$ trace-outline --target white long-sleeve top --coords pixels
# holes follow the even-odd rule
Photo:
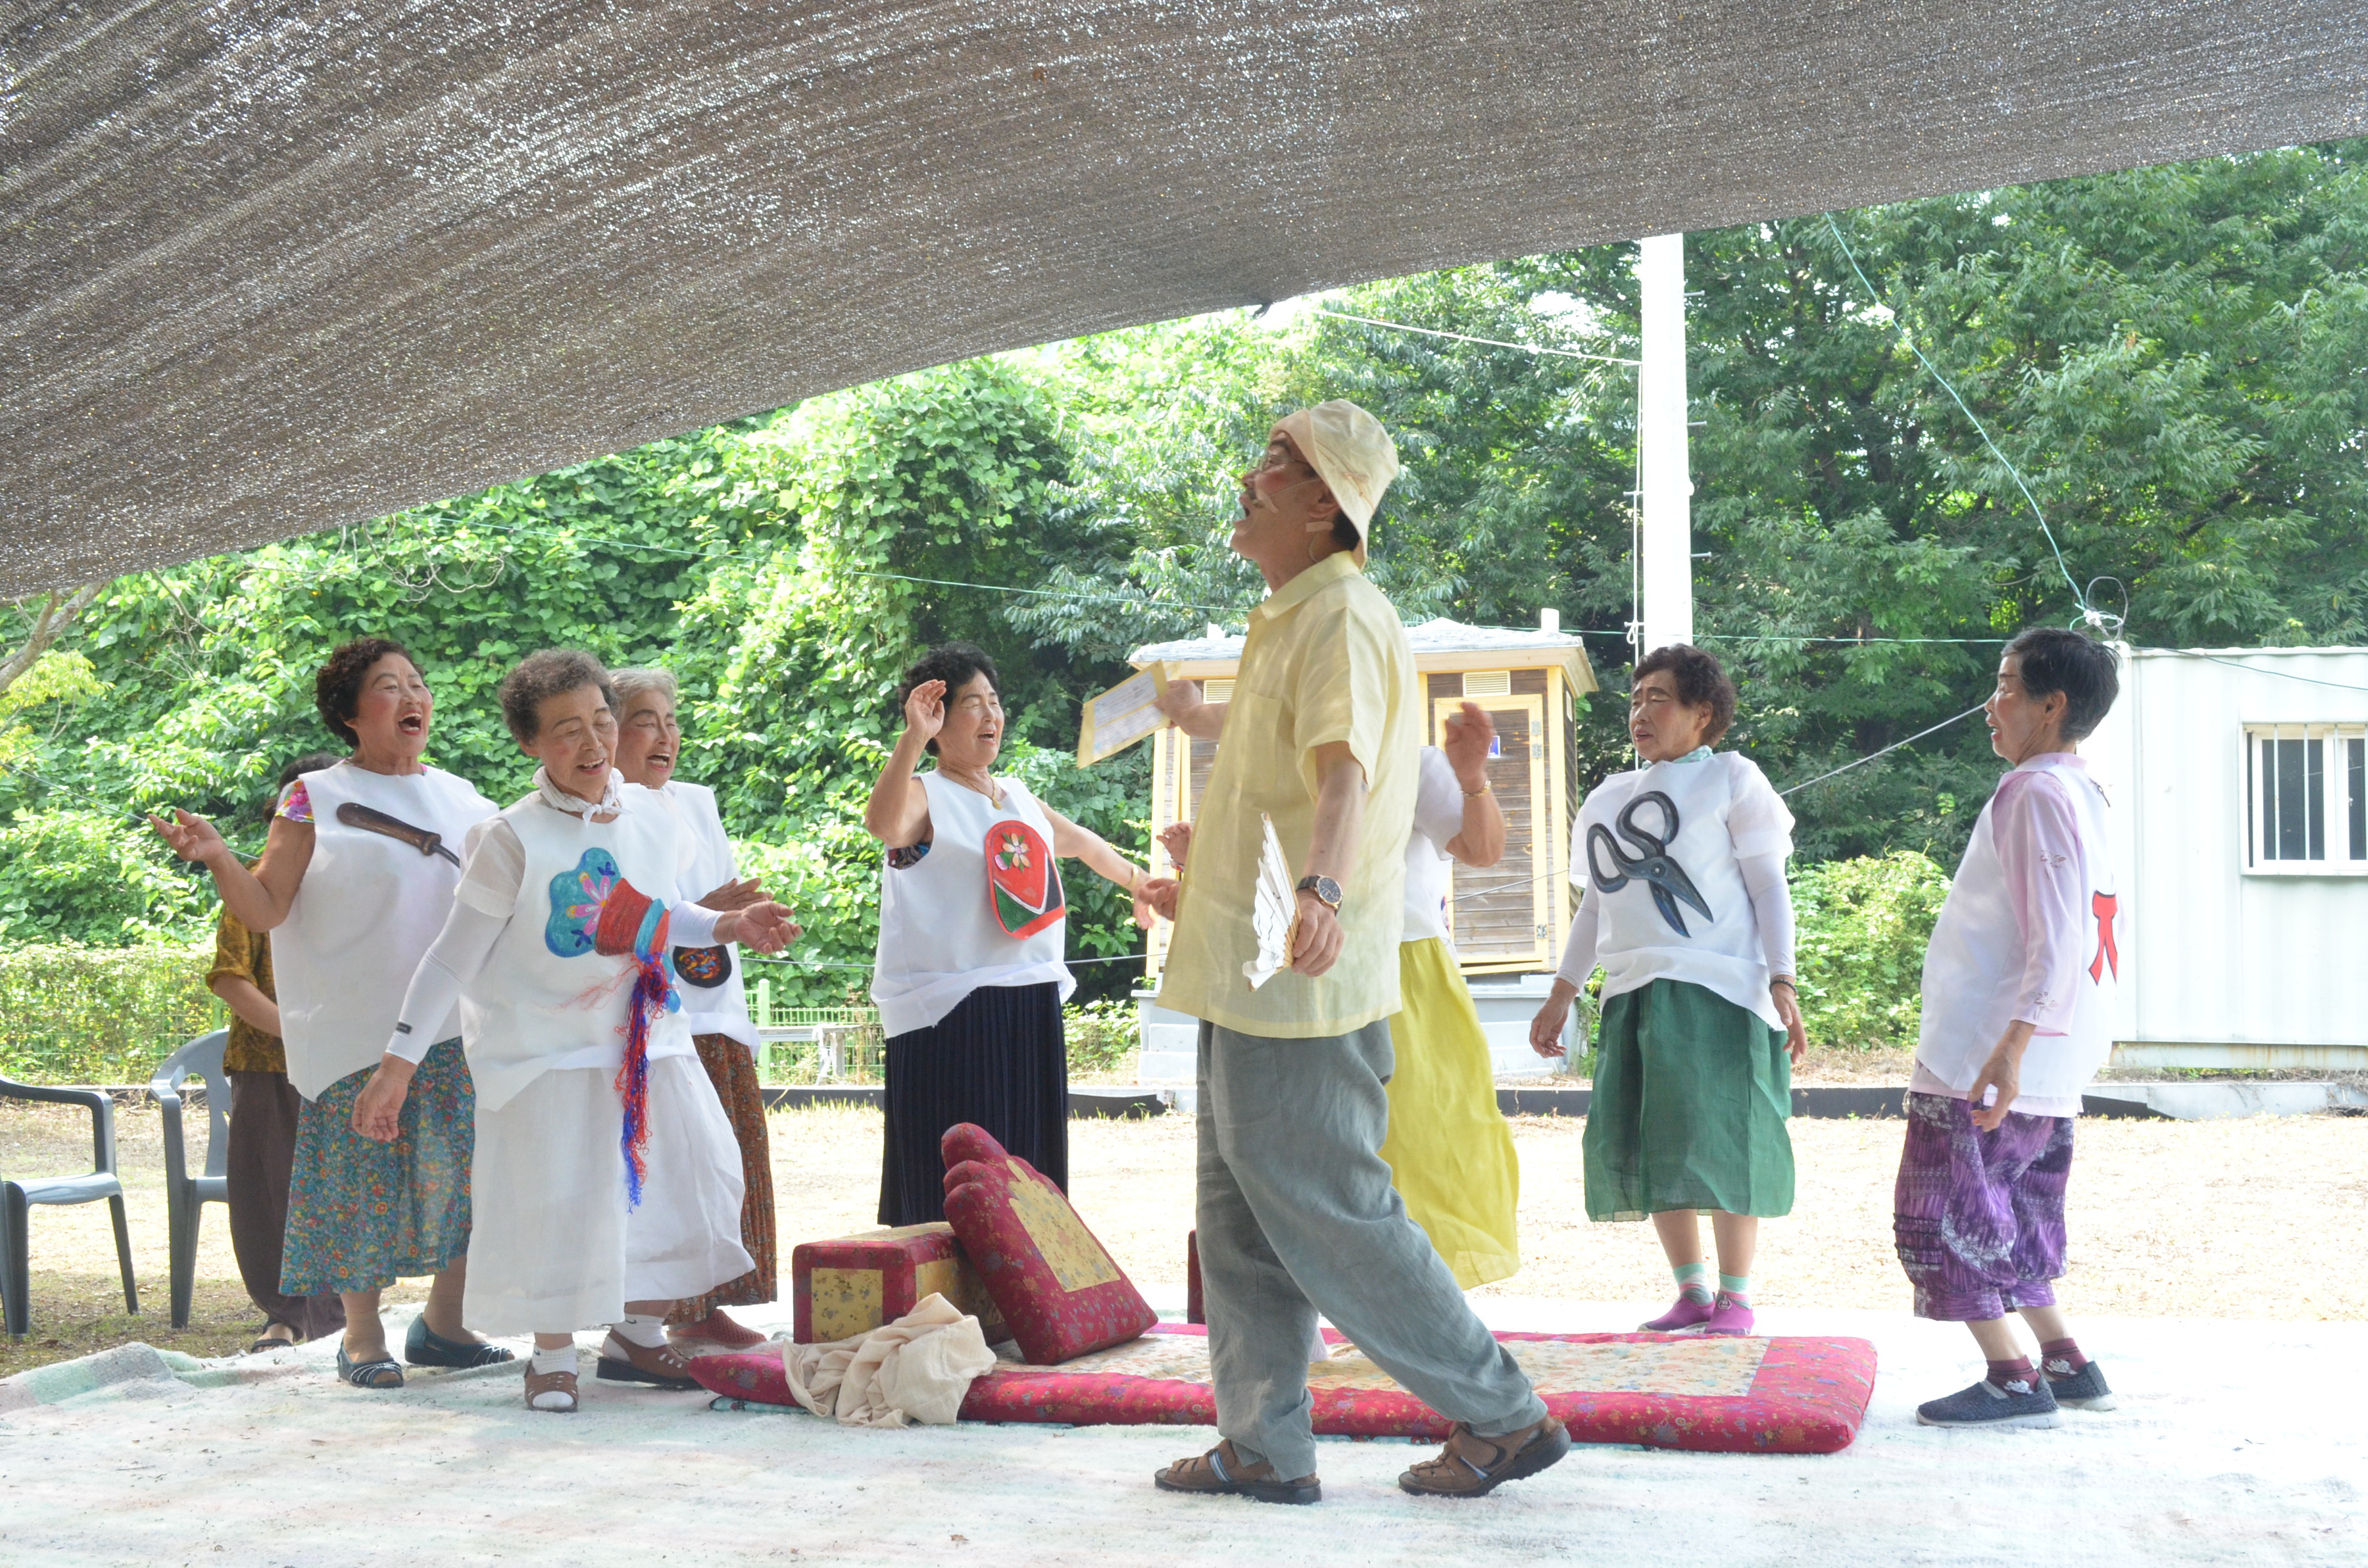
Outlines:
[[[2011,1108],[2030,1115],[2077,1116],[2081,1110],[2080,1090],[2110,1052],[2111,1000],[2119,965],[2113,928],[2118,902],[2103,830],[2104,799],[2077,755],[2057,752],[2034,758],[2005,775],[1981,815],[1935,929],[1923,973],[1923,1025],[1910,1091],[1965,1099],[1974,1076],[2011,1022],[2034,1027],[2019,1077],[2027,1089]]]
[[[1586,892],[1569,934],[1557,977],[1582,987],[1599,963],[1605,969],[1607,997],[1667,978],[1702,986],[1781,1028],[1769,987],[1773,978],[1794,974],[1795,925],[1782,868],[1791,849],[1792,816],[1757,767],[1739,754],[1713,752],[1705,746],[1690,756],[1610,777],[1588,794],[1572,831],[1573,858],[1586,866]]]
[[[442,1019],[453,1014],[465,987],[478,977],[507,927],[521,915],[533,919],[540,911],[519,909],[526,870],[525,849],[513,825],[502,816],[494,816],[472,828],[460,890],[441,931],[420,961],[406,991],[386,1053],[416,1063],[433,1044],[432,1031],[416,1021]],[[674,944],[689,947],[712,945],[720,913],[694,903],[669,905],[669,935]],[[553,1063],[554,1068],[613,1065],[614,1048],[592,1048]]]

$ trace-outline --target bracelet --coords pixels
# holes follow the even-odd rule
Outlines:
[[[1477,790],[1463,790],[1463,795],[1468,798],[1482,796],[1491,793],[1491,787],[1489,782],[1484,778],[1482,786]]]

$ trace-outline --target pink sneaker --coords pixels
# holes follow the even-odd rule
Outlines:
[[[1705,1335],[1748,1336],[1753,1333],[1754,1318],[1751,1308],[1727,1292],[1717,1292],[1713,1308],[1706,1315],[1706,1321],[1702,1331]]]
[[[1674,1333],[1689,1331],[1711,1321],[1714,1311],[1709,1301],[1697,1299],[1692,1295],[1681,1293],[1675,1305],[1661,1316],[1639,1325],[1639,1332]]]

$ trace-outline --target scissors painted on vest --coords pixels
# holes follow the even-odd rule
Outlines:
[[[1622,808],[1615,820],[1619,835],[1644,852],[1634,858],[1623,853],[1610,830],[1600,824],[1588,827],[1586,853],[1591,879],[1598,891],[1609,894],[1625,887],[1633,878],[1648,883],[1656,909],[1679,936],[1691,935],[1678,905],[1681,903],[1713,921],[1715,917],[1682,865],[1668,853],[1668,846],[1679,835],[1681,817],[1672,800],[1663,791],[1654,790],[1638,794]],[[1649,832],[1634,822],[1636,812],[1647,803],[1656,807],[1666,819],[1659,834]],[[1616,870],[1608,875],[1598,861],[1598,847],[1610,855]]]

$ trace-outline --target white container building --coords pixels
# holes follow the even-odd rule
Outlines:
[[[2082,750],[2110,800],[2121,891],[2116,1066],[2368,1070],[2368,649],[2123,650],[2122,698]]]

